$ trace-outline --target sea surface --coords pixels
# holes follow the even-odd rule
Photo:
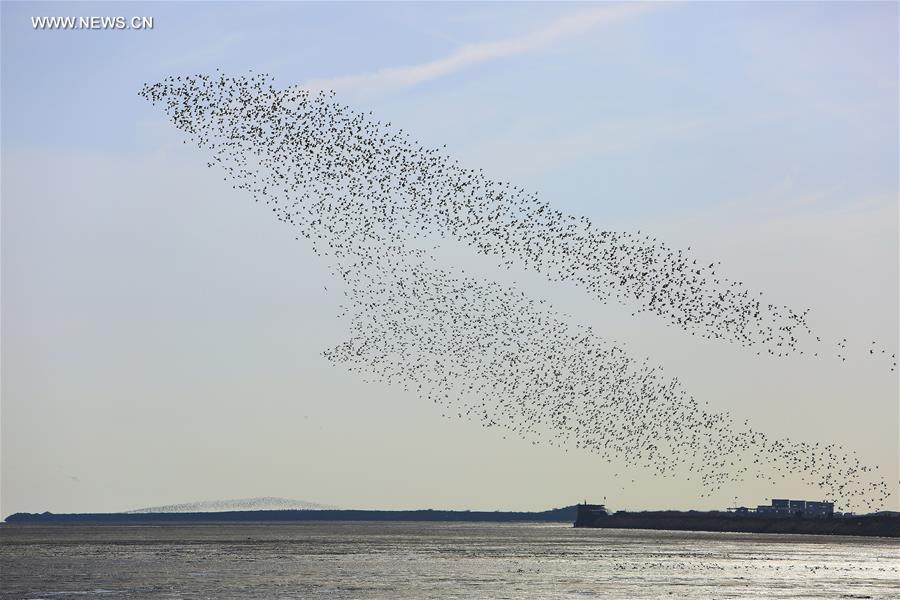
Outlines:
[[[601,598],[624,599],[657,598],[900,598],[900,541],[874,538],[585,529],[553,524],[311,522],[303,523],[241,523],[186,525],[32,525],[0,526],[0,598],[30,599],[99,598],[221,599],[228,598]]]

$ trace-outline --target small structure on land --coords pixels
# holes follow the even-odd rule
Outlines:
[[[769,516],[816,518],[829,518],[834,516],[834,502],[779,499],[773,499],[770,505],[760,505],[755,509],[757,514]]]
[[[597,505],[585,503],[576,505],[576,517],[575,526],[577,527],[593,525],[598,518],[605,517],[609,514],[604,505],[600,504]]]

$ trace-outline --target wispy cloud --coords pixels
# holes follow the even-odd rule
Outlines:
[[[420,64],[385,68],[374,72],[340,77],[308,81],[303,87],[315,90],[328,89],[366,93],[374,93],[407,87],[444,76],[472,65],[522,54],[545,48],[559,41],[609,23],[636,17],[656,8],[659,4],[643,3],[605,5],[563,16],[541,29],[522,35],[499,40],[465,44],[445,57]]]

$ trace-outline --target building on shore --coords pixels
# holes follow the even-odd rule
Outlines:
[[[759,505],[756,509],[756,514],[772,516],[816,518],[828,518],[834,516],[834,502],[779,499],[773,499],[770,505]]]

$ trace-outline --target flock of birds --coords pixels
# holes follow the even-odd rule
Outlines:
[[[600,230],[584,217],[568,216],[513,184],[491,180],[480,170],[465,168],[442,151],[417,144],[406,132],[335,102],[333,94],[313,94],[298,88],[276,89],[266,75],[231,77],[220,74],[172,77],[143,87],[142,97],[163,107],[175,126],[211,154],[207,166],[223,168],[224,177],[310,241],[316,253],[329,258],[347,290],[342,314],[350,319],[352,337],[324,355],[370,379],[403,386],[438,404],[447,416],[477,420],[486,427],[501,427],[532,441],[580,449],[655,471],[659,476],[697,479],[704,495],[714,494],[727,484],[755,478],[773,482],[789,475],[816,486],[845,507],[879,508],[890,493],[889,486],[851,452],[839,447],[775,438],[736,422],[726,413],[707,410],[660,367],[631,356],[622,345],[598,336],[590,327],[574,324],[545,302],[533,300],[511,287],[438,265],[433,252],[448,237],[498,261],[499,266],[529,268],[554,281],[572,281],[601,301],[615,300],[655,314],[688,333],[740,344],[772,355],[819,354],[821,342],[806,323],[807,312],[765,302],[762,296],[717,272],[717,263],[700,264],[686,251],[673,249],[651,236]],[[887,357],[887,351],[873,343],[867,354]],[[896,354],[891,354],[891,370],[896,369]]]

